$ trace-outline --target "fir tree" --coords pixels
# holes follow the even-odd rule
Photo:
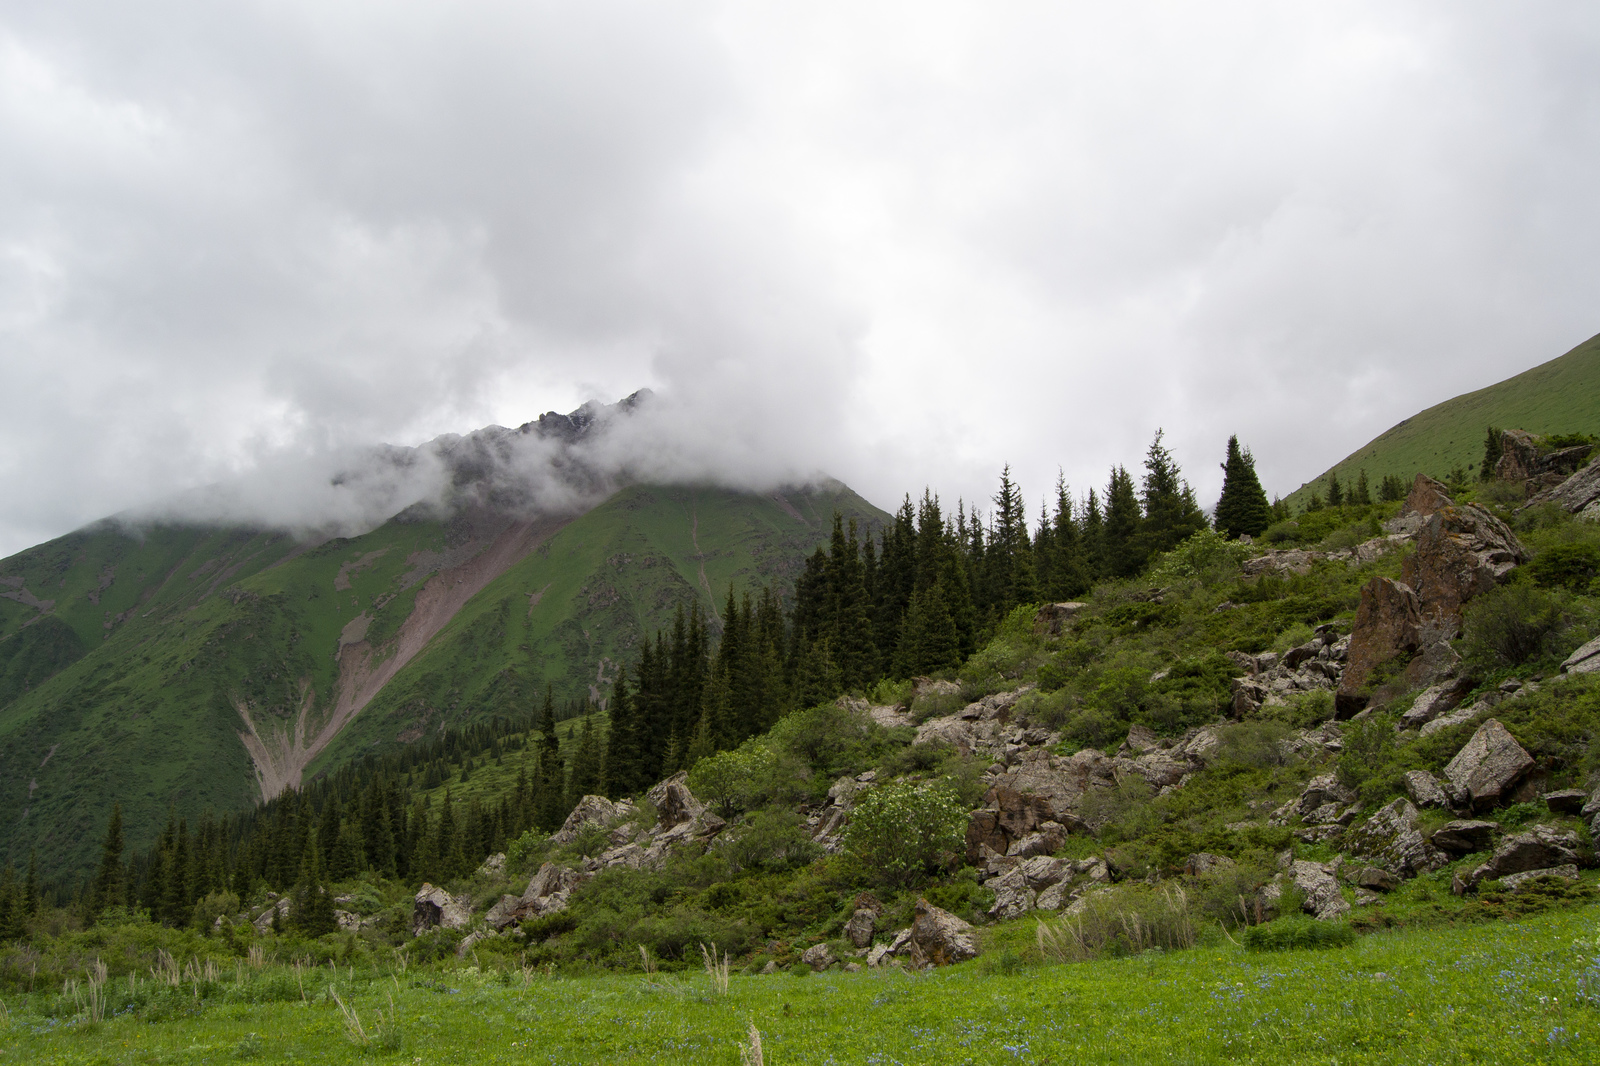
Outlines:
[[[1344,490],[1336,474],[1329,475],[1327,503],[1330,508],[1341,508],[1346,500]]]
[[[1170,550],[1207,525],[1206,520],[1197,503],[1192,489],[1183,479],[1175,459],[1163,443],[1163,431],[1158,429],[1147,453],[1142,489],[1144,516],[1139,535],[1140,552],[1145,559]]]
[[[559,828],[565,817],[563,806],[565,787],[565,766],[556,729],[553,695],[548,686],[540,718],[539,769],[536,803],[537,810],[536,821],[540,828],[550,831]],[[440,861],[448,861],[449,857],[441,847]]]
[[[598,793],[600,788],[600,749],[593,727],[592,717],[585,717],[573,761],[568,799],[570,806],[575,806],[584,796]]]
[[[0,943],[8,943],[20,940],[26,935],[26,923],[21,900],[15,882],[15,873],[11,863],[7,862],[0,874]]]
[[[293,898],[293,921],[307,937],[317,937],[338,931],[338,926],[332,897],[323,883],[323,869],[321,861],[321,848],[315,842],[315,832],[311,837],[311,846],[306,847],[300,876]]]
[[[627,668],[619,667],[608,706],[609,720],[604,764],[605,774],[602,786],[605,794],[614,799],[631,794],[640,788],[640,769],[634,698],[628,687]],[[518,786],[519,793],[526,787],[525,777],[521,777]]]
[[[1483,458],[1480,467],[1479,476],[1481,481],[1489,481],[1496,477],[1497,465],[1503,453],[1503,439],[1502,432],[1498,427],[1488,426],[1487,431]]]
[[[1107,576],[1122,578],[1131,577],[1142,569],[1147,557],[1141,550],[1140,535],[1143,519],[1131,477],[1125,468],[1118,466],[1112,469],[1107,490],[1105,516],[1101,534]]]
[[[41,900],[36,849],[30,849],[30,855],[22,897],[23,913],[29,918],[36,916],[40,911]]]
[[[1362,467],[1358,473],[1358,478],[1351,494],[1351,503],[1357,506],[1368,506],[1373,502],[1366,470]]]
[[[1260,536],[1273,522],[1273,506],[1269,504],[1255,471],[1253,457],[1249,450],[1240,448],[1237,436],[1229,436],[1226,459],[1222,466],[1224,478],[1221,496],[1215,510],[1215,528],[1229,538],[1236,539],[1241,535]]]
[[[108,909],[126,905],[126,874],[122,861],[124,845],[120,803],[114,803],[103,844],[100,863],[92,886],[90,910],[92,916],[96,917]]]
[[[1058,476],[1056,488],[1056,503],[1050,539],[1051,562],[1048,582],[1043,591],[1050,600],[1057,602],[1071,600],[1087,592],[1091,584],[1090,574],[1091,566],[1086,551],[1085,538],[1074,515],[1074,504],[1064,477]]]

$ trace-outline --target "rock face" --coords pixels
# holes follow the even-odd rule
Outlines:
[[[1468,879],[1469,884],[1475,885],[1486,879],[1499,879],[1509,875],[1573,864],[1579,861],[1579,840],[1576,833],[1546,825],[1538,825],[1527,831],[1506,836],[1495,849],[1492,858],[1486,863],[1473,870]]]
[[[1450,798],[1435,778],[1427,771],[1410,771],[1405,774],[1405,785],[1409,798],[1419,807],[1446,808],[1450,806]]]
[[[1375,577],[1363,587],[1348,650],[1346,664],[1335,700],[1335,716],[1342,719],[1351,717],[1366,705],[1367,698],[1364,691],[1374,671],[1382,664],[1400,655],[1414,653],[1419,647],[1422,635],[1421,601],[1409,585],[1384,577]]]
[[[1427,841],[1415,827],[1418,811],[1407,799],[1397,799],[1377,811],[1366,821],[1346,834],[1342,845],[1352,854],[1365,857],[1405,878],[1440,868],[1448,863],[1448,857]]]
[[[463,928],[469,923],[471,914],[470,899],[465,896],[454,897],[442,889],[425,882],[415,896],[412,921],[413,936],[419,936],[435,927],[450,929]]]
[[[909,948],[912,961],[920,967],[926,965],[942,966],[974,958],[978,954],[971,925],[952,914],[934,906],[925,899],[919,899],[915,908],[915,918],[910,931]]]
[[[1308,783],[1296,805],[1295,811],[1303,820],[1312,821],[1318,812],[1329,806],[1341,807],[1352,803],[1356,798],[1354,793],[1339,782],[1336,774],[1328,773],[1312,778]]]
[[[1516,741],[1497,719],[1486,720],[1445,768],[1445,774],[1456,792],[1464,802],[1480,809],[1494,804],[1507,795],[1526,772],[1534,766],[1534,760]]]
[[[1501,432],[1501,457],[1496,465],[1495,476],[1502,480],[1523,482],[1530,496],[1541,490],[1549,490],[1562,484],[1592,450],[1591,446],[1583,445],[1543,452],[1532,435],[1521,430],[1509,429]]]
[[[1303,910],[1320,921],[1336,919],[1347,913],[1350,909],[1329,866],[1305,860],[1295,860],[1288,871],[1290,879],[1304,896]]]

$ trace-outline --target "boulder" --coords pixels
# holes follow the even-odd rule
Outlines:
[[[1498,692],[1486,694],[1468,706],[1458,708],[1422,725],[1418,731],[1418,736],[1424,738],[1449,728],[1474,721],[1486,714],[1503,698]]]
[[[1012,842],[1004,854],[1018,858],[1028,858],[1036,856],[1050,856],[1060,849],[1067,839],[1067,830],[1061,823],[1053,821],[1040,822],[1036,830]]]
[[[275,917],[279,919],[280,923],[288,918],[291,904],[288,896],[278,899],[263,911],[252,923],[257,933],[262,934],[270,932]]]
[[[1435,778],[1428,772],[1419,770],[1407,772],[1404,777],[1407,794],[1415,805],[1422,808],[1446,808],[1450,806],[1450,798]]]
[[[1412,705],[1401,717],[1400,726],[1407,729],[1416,729],[1453,710],[1475,685],[1471,677],[1458,677],[1426,688],[1417,696]]]
[[[693,819],[705,810],[704,804],[697,800],[687,786],[687,772],[679,773],[657,784],[649,790],[646,797],[657,813],[657,829],[668,830]]]
[[[1454,501],[1444,484],[1419,472],[1401,508],[1400,515],[1415,515],[1425,519],[1445,507],[1454,506]]]
[[[1359,604],[1347,654],[1347,660],[1335,701],[1335,717],[1342,719],[1351,717],[1365,706],[1368,698],[1365,689],[1372,674],[1380,665],[1398,656],[1413,654],[1419,646],[1422,620],[1419,599],[1409,585],[1384,577],[1375,577],[1361,589]]]
[[[1468,884],[1475,885],[1486,879],[1502,879],[1508,875],[1534,870],[1540,870],[1577,863],[1579,859],[1579,838],[1575,832],[1546,825],[1538,825],[1526,831],[1504,836],[1496,848],[1490,860],[1477,868],[1469,875]]]
[[[1525,547],[1503,522],[1472,504],[1445,507],[1425,518],[1416,535],[1416,551],[1405,560],[1402,579],[1417,595],[1422,618],[1443,627],[1452,638],[1459,630],[1463,605],[1475,596],[1495,587],[1520,563],[1528,558]]]
[[[1400,884],[1400,879],[1393,873],[1380,867],[1368,866],[1358,870],[1353,879],[1354,883],[1361,888],[1371,891],[1384,892],[1391,891]]]
[[[1587,802],[1588,794],[1581,789],[1567,789],[1543,793],[1541,798],[1552,813],[1570,815],[1579,815]]]
[[[1523,775],[1534,766],[1534,761],[1496,718],[1485,721],[1445,768],[1445,775],[1457,793],[1470,805],[1480,808],[1492,805],[1510,792]]]
[[[958,917],[931,904],[925,899],[919,899],[916,904],[914,921],[910,931],[909,947],[912,959],[919,967],[925,965],[947,965],[974,958],[978,953],[972,926]]]
[[[1498,823],[1479,820],[1455,820],[1447,823],[1434,832],[1431,838],[1433,846],[1445,852],[1457,855],[1487,850],[1492,842],[1494,833],[1499,829]]]
[[[1186,860],[1184,869],[1186,874],[1190,876],[1202,876],[1217,871],[1235,868],[1236,864],[1234,860],[1227,857],[1202,852],[1189,855]]]
[[[1448,857],[1427,841],[1416,828],[1417,809],[1407,800],[1402,798],[1382,807],[1363,823],[1346,834],[1343,845],[1348,852],[1374,860],[1380,865],[1405,877],[1411,877],[1440,868],[1448,863]]]
[[[1600,672],[1600,637],[1586,643],[1577,649],[1561,664],[1562,673],[1591,673]]]
[[[814,971],[824,970],[838,961],[830,946],[825,943],[819,943],[805,949],[800,956],[800,961],[809,966]]]
[[[1501,453],[1494,470],[1494,476],[1501,480],[1523,482],[1536,477],[1539,473],[1540,450],[1534,437],[1525,431],[1514,429],[1502,430],[1500,443]]]
[[[858,949],[867,947],[871,942],[876,927],[877,915],[872,909],[863,907],[857,909],[846,923],[844,929],[845,937]]]
[[[1271,694],[1271,690],[1265,683],[1249,678],[1240,677],[1232,679],[1232,711],[1233,717],[1242,719],[1251,716],[1261,708]]]
[[[488,856],[476,871],[479,876],[498,876],[504,872],[507,857],[504,852],[498,852]]]
[[[1526,871],[1508,875],[1500,879],[1503,886],[1510,891],[1518,891],[1529,882],[1539,878],[1552,877],[1576,882],[1579,878],[1578,867],[1574,864],[1565,864],[1556,867]]]
[[[577,870],[546,861],[535,873],[521,897],[514,917],[519,920],[531,917],[539,917],[558,912],[566,908],[571,891],[588,879],[588,875]]]
[[[1354,792],[1339,782],[1336,774],[1328,773],[1311,778],[1296,805],[1296,812],[1304,819],[1309,820],[1314,813],[1328,805],[1342,806],[1352,803],[1356,798]]]
[[[1289,869],[1289,877],[1304,896],[1303,910],[1317,919],[1323,921],[1336,919],[1349,912],[1350,906],[1344,898],[1331,869],[1326,865],[1305,860],[1295,860]]]
[[[1087,604],[1080,602],[1049,603],[1041,606],[1036,613],[1033,625],[1033,632],[1037,635],[1058,637],[1077,614],[1086,608]]]
[[[362,919],[358,914],[342,909],[335,909],[334,916],[340,931],[345,932],[359,931],[362,926]]]
[[[516,922],[522,903],[521,898],[515,895],[505,894],[485,914],[485,924],[496,931],[502,930]]]
[[[561,827],[550,838],[556,844],[571,844],[588,827],[604,828],[631,808],[623,808],[605,797],[596,795],[585,795],[575,806]]]
[[[433,928],[457,929],[465,927],[470,922],[471,912],[470,899],[466,896],[452,896],[443,889],[425,882],[415,895],[412,920],[413,936],[419,936]]]

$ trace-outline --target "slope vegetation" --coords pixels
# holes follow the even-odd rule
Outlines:
[[[1482,459],[1486,427],[1517,428],[1536,434],[1592,432],[1600,425],[1600,336],[1596,336],[1557,358],[1491,386],[1450,399],[1408,418],[1363,446],[1286,497],[1298,509],[1315,490],[1325,497],[1327,477],[1335,473],[1343,483],[1352,484],[1363,468],[1374,487],[1388,474],[1408,481],[1418,472],[1442,479],[1456,467],[1474,471]]]

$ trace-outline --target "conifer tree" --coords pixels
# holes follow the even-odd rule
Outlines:
[[[1143,519],[1131,477],[1124,467],[1118,466],[1112,469],[1107,489],[1104,521],[1101,533],[1107,576],[1119,578],[1131,577],[1142,569],[1146,559],[1141,547],[1139,536]]]
[[[609,720],[605,758],[604,793],[614,799],[631,794],[640,788],[639,757],[634,697],[629,690],[626,665],[618,668],[607,710]],[[525,786],[523,781],[519,779],[519,793]],[[647,653],[649,645],[647,640],[644,647]]]
[[[1090,587],[1090,562],[1087,556],[1084,536],[1076,519],[1072,497],[1063,476],[1058,476],[1056,491],[1057,497],[1050,546],[1052,557],[1049,581],[1043,591],[1050,600],[1057,602],[1070,600],[1085,593]]]
[[[1357,482],[1351,494],[1351,503],[1358,506],[1367,506],[1373,502],[1366,470],[1363,468],[1359,470]]]
[[[22,897],[23,912],[30,919],[39,913],[41,902],[36,849],[30,849],[30,857]]]
[[[1092,581],[1108,575],[1110,571],[1105,544],[1104,529],[1104,517],[1095,489],[1091,487],[1085,502],[1082,534],[1084,555],[1088,565],[1088,575]]]
[[[1197,503],[1192,489],[1183,479],[1177,462],[1163,443],[1164,430],[1158,429],[1147,453],[1142,489],[1144,519],[1140,531],[1140,551],[1145,559],[1170,550],[1196,532],[1206,527],[1207,522]]]
[[[1345,493],[1336,473],[1329,476],[1327,503],[1329,507],[1336,508],[1343,507]]]
[[[536,821],[540,828],[550,831],[559,828],[565,817],[563,806],[565,787],[565,767],[556,730],[553,694],[547,686],[540,722],[541,736],[539,744],[539,777],[536,802],[537,812]],[[440,848],[440,861],[448,861],[449,856]]]
[[[96,917],[108,909],[123,906],[126,902],[126,885],[127,879],[122,860],[124,846],[121,808],[119,803],[114,803],[103,844],[100,862],[92,887],[90,913]]]
[[[845,688],[859,688],[877,677],[876,644],[873,638],[870,607],[864,569],[859,554],[858,531],[854,518],[850,520],[846,537],[841,515],[835,511],[828,571],[833,626],[831,631],[833,656]]]
[[[26,926],[22,903],[15,884],[15,872],[9,860],[0,872],[0,943],[10,943],[22,939],[26,934]]]
[[[954,619],[949,609],[942,582],[936,580],[932,585],[914,592],[902,633],[901,645],[897,652],[897,675],[904,677],[923,675],[960,666],[959,638]]]
[[[575,806],[583,796],[598,793],[600,786],[600,750],[593,726],[592,717],[585,717],[577,746],[574,754],[568,798],[569,806]]]
[[[1222,466],[1224,477],[1222,492],[1215,513],[1215,527],[1229,539],[1237,539],[1240,535],[1259,536],[1273,523],[1273,513],[1255,471],[1253,457],[1248,449],[1240,448],[1236,434],[1228,439],[1226,459]]]
[[[1481,481],[1489,481],[1495,477],[1498,463],[1503,453],[1503,441],[1502,432],[1498,427],[1488,426],[1487,430],[1484,453],[1480,467],[1479,476]]]
[[[332,897],[323,884],[323,869],[321,861],[321,847],[316,843],[314,830],[310,837],[310,845],[304,849],[302,869],[293,898],[293,921],[306,936],[317,937],[337,931],[338,926]]]

